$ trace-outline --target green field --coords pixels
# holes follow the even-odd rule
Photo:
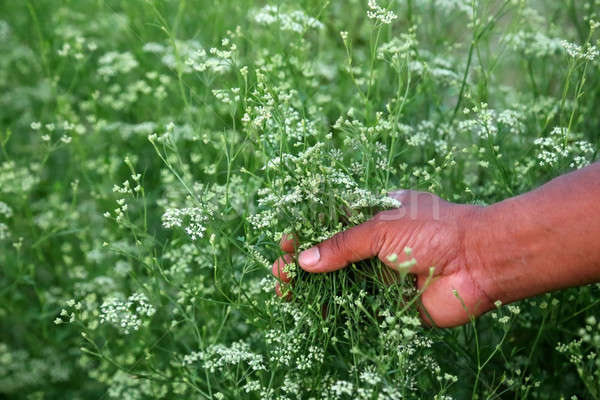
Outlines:
[[[290,299],[275,297],[271,265],[278,256],[281,234],[295,233],[304,249],[395,204],[385,195],[396,189],[426,190],[452,202],[484,206],[533,189],[554,177],[596,161],[600,147],[600,1],[452,0],[271,0],[0,0],[0,398],[68,399],[600,399],[600,284],[564,290],[504,306],[455,329],[425,328],[418,319],[419,294],[410,275],[400,274],[392,285],[384,283],[381,261],[371,260],[328,274],[311,274],[291,265]]]

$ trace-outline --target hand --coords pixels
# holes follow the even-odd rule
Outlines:
[[[483,208],[477,206],[453,204],[429,193],[404,190],[389,194],[404,205],[400,208],[381,212],[369,221],[339,233],[327,240],[298,254],[298,264],[305,270],[312,273],[324,273],[343,268],[350,263],[377,256],[388,267],[397,269],[414,257],[416,261],[408,271],[416,275],[418,289],[423,289],[420,311],[425,323],[442,327],[456,326],[468,322],[471,317],[476,316],[494,307],[494,300],[486,295],[485,275],[474,247],[469,246],[472,222]],[[284,265],[294,261],[292,254],[296,246],[295,240],[287,237],[281,241],[281,249],[287,253],[273,264],[273,274],[284,282],[290,282],[283,270]],[[405,253],[405,248],[413,249],[410,256]],[[281,289],[277,283],[276,292],[281,297]],[[433,272],[430,278],[430,267]]]

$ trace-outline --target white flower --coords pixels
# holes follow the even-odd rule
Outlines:
[[[252,371],[266,370],[262,355],[251,352],[249,345],[242,341],[237,341],[228,346],[222,344],[210,345],[203,351],[189,353],[183,357],[182,366],[190,366],[200,361],[202,367],[212,373],[223,370],[226,366],[237,366],[242,363],[247,364]]]
[[[307,15],[302,11],[298,10],[292,11],[285,11],[276,6],[268,5],[255,12],[254,19],[257,23],[264,25],[279,24],[281,30],[294,32],[302,34],[310,28],[315,29],[321,29],[325,26],[321,22],[314,18]]]
[[[9,218],[13,215],[13,211],[12,208],[5,203],[1,201],[0,202],[0,215],[2,215],[7,218]]]
[[[111,52],[106,53],[100,58],[98,62],[100,66],[97,73],[106,80],[119,74],[125,74],[138,67],[139,64],[133,55],[129,52],[118,53],[120,52],[111,51]]]
[[[73,139],[69,136],[65,135],[63,135],[60,140],[61,140],[61,142],[65,144],[69,144],[72,140]]]
[[[394,20],[399,17],[393,12],[385,9],[381,7],[377,4],[376,0],[369,0],[368,3],[369,10],[367,11],[367,15],[370,19],[374,19],[377,22],[383,24],[390,24]]]
[[[1,222],[0,223],[0,240],[4,240],[10,238],[11,234],[11,233],[7,225]]]
[[[62,57],[64,57],[68,55],[71,49],[71,47],[69,43],[63,43],[62,47],[57,51],[57,54]]]
[[[174,208],[168,208],[165,212],[162,217],[163,226],[166,228],[179,227],[183,227],[185,231],[193,241],[203,237],[206,230],[205,223],[208,221],[211,214],[209,210],[197,207],[192,207],[190,208],[184,208],[180,209]]]
[[[561,44],[570,57],[580,60],[593,61],[598,57],[599,51],[597,47],[588,43],[583,47],[577,44],[563,40]]]
[[[120,329],[124,334],[128,334],[139,329],[143,323],[143,319],[151,317],[157,311],[148,301],[147,297],[141,293],[134,293],[124,301],[120,300],[116,297],[112,297],[104,301],[100,308],[100,323],[109,323]]]

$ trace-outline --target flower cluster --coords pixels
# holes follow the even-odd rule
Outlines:
[[[0,193],[7,194],[28,193],[40,180],[39,175],[32,173],[31,169],[37,168],[37,165],[31,165],[30,168],[18,166],[14,161],[4,161],[0,166]]]
[[[186,233],[193,241],[203,237],[206,230],[206,224],[209,220],[211,216],[211,212],[207,208],[197,207],[189,207],[187,208],[167,208],[162,217],[163,227],[168,228],[178,227],[179,228],[183,228]]]
[[[529,31],[517,31],[519,32],[506,34],[503,39],[512,50],[524,54],[525,56],[539,58],[555,55],[562,51],[563,47],[560,39],[548,36],[544,33],[540,31],[531,32]]]
[[[237,55],[237,47],[235,40],[237,32],[229,32],[228,37],[222,39],[220,48],[212,47],[207,51],[194,41],[187,42],[185,46],[184,58],[186,66],[186,72],[196,71],[197,72],[203,72],[207,71],[216,74],[223,74],[230,71],[232,66],[235,62]],[[163,62],[176,67],[176,60],[173,59],[172,53],[167,53],[163,58]]]
[[[600,322],[593,314],[585,319],[585,326],[579,329],[579,338],[567,343],[557,343],[556,350],[568,357],[570,362],[576,367],[578,374],[592,393],[600,393]]]
[[[536,147],[537,159],[541,167],[551,167],[555,166],[564,160],[570,160],[568,165],[572,168],[580,168],[589,165],[595,153],[594,147],[586,140],[581,139],[577,140],[577,136],[564,127],[555,127],[548,136],[535,139],[534,144]]]
[[[99,62],[98,74],[106,80],[118,74],[126,74],[140,65],[131,52],[126,52],[120,53],[115,51],[111,51],[100,57]]]
[[[288,226],[304,239],[305,244],[321,240],[341,230],[344,225],[351,225],[363,222],[369,215],[361,211],[365,209],[384,209],[401,207],[400,203],[394,199],[374,193],[360,187],[356,177],[337,167],[339,152],[334,149],[327,150],[323,143],[318,143],[296,154],[285,153],[269,161],[265,168],[267,172],[276,171],[289,171],[287,176],[274,178],[273,186],[262,188],[258,193],[259,212],[249,218],[249,222],[257,229],[268,229],[276,238]],[[325,214],[330,207],[335,207],[333,214]],[[318,227],[313,222],[313,217],[322,222]]]
[[[391,24],[394,20],[398,18],[397,14],[390,10],[386,10],[377,4],[376,0],[369,0],[368,5],[369,9],[367,13],[368,18],[372,19],[381,24]]]
[[[588,43],[583,47],[577,44],[564,40],[561,41],[561,45],[569,56],[577,60],[593,61],[599,56],[600,52],[597,47]]]
[[[212,373],[222,371],[226,368],[232,366],[237,366],[243,363],[254,372],[266,369],[263,362],[263,357],[250,351],[249,345],[241,341],[235,342],[228,346],[220,344],[212,345],[208,347],[203,351],[190,353],[184,356],[182,362],[182,366],[192,366],[198,362],[200,363],[199,367],[207,370]]]
[[[105,300],[100,307],[100,323],[108,323],[113,325],[119,329],[123,334],[128,334],[134,331],[138,331],[145,319],[154,315],[156,309],[148,302],[148,298],[143,293],[134,293],[124,301],[116,297],[112,297]]]
[[[309,29],[321,29],[325,26],[320,21],[307,15],[302,10],[286,11],[274,5],[267,5],[254,13],[254,21],[260,24],[267,25],[278,24],[281,30],[295,32],[301,34],[305,33]]]
[[[500,132],[513,135],[517,135],[524,131],[525,128],[523,122],[524,116],[522,112],[515,110],[504,110],[498,113],[495,109],[490,109],[486,103],[478,104],[471,109],[467,108],[463,110],[465,115],[473,115],[472,119],[461,120],[458,124],[458,130],[460,131],[473,133],[484,139],[488,139],[495,136]]]

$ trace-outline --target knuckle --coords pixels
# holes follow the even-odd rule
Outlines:
[[[371,240],[371,253],[379,255],[381,251],[385,246],[388,240],[388,232],[389,224],[386,220],[382,221],[375,221],[373,228],[373,234]]]
[[[374,220],[378,223],[379,223],[401,219],[405,215],[406,211],[402,206],[401,208],[393,209],[389,210],[381,211],[376,214],[375,213]]]
[[[397,190],[388,194],[388,196],[393,198],[401,202],[408,202],[411,198],[411,197],[414,192],[413,190],[407,189],[400,189],[402,190]]]
[[[347,238],[348,234],[347,231],[342,231],[332,236],[329,243],[330,245],[330,249],[334,252],[339,254],[340,253],[344,253],[346,249],[347,245]]]
[[[395,190],[397,191],[390,192],[388,195],[388,196],[393,198],[397,200],[402,202],[405,197],[408,190]]]

